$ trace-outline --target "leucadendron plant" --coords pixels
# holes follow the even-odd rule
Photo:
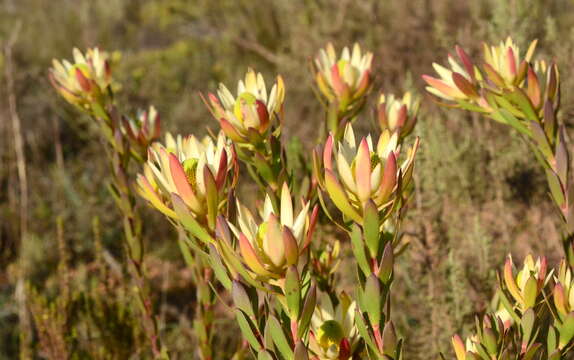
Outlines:
[[[150,348],[154,358],[167,358],[167,351],[162,345],[159,337],[157,320],[145,276],[144,257],[144,244],[142,236],[142,221],[138,213],[135,202],[135,196],[130,178],[130,163],[142,163],[146,158],[147,146],[158,137],[160,130],[160,120],[152,106],[148,112],[141,112],[138,118],[131,121],[126,117],[122,116],[114,99],[114,91],[119,85],[113,80],[112,65],[112,57],[106,52],[93,48],[83,53],[75,48],[73,52],[73,60],[54,61],[48,76],[53,86],[62,97],[92,119],[104,140],[104,147],[110,163],[111,179],[108,187],[123,218],[124,244],[128,261],[127,267],[131,274],[136,289],[134,298],[139,300],[136,307],[141,309],[141,325],[149,340]]]
[[[75,63],[55,62],[51,77],[54,85],[64,98],[95,119],[105,139],[113,167],[112,192],[125,219],[126,247],[130,261],[136,270],[141,301],[144,305],[144,324],[155,357],[168,357],[168,350],[162,347],[150,300],[143,288],[143,243],[141,239],[141,221],[135,207],[134,192],[178,229],[178,244],[192,275],[196,292],[194,327],[198,358],[205,360],[218,358],[215,302],[229,298],[242,338],[234,358],[243,359],[248,353],[260,360],[402,359],[404,341],[395,330],[391,314],[391,295],[396,259],[406,248],[401,235],[401,226],[414,185],[413,174],[419,139],[410,137],[416,124],[420,100],[410,91],[401,96],[380,93],[376,109],[377,134],[356,137],[353,125],[360,117],[373,87],[371,69],[373,55],[356,45],[337,56],[332,45],[328,45],[315,60],[315,80],[322,100],[326,103],[325,130],[314,152],[296,154],[312,163],[296,176],[287,162],[287,147],[282,135],[285,89],[281,75],[268,93],[263,75],[249,69],[234,95],[222,84],[215,95],[210,93],[204,100],[221,129],[218,135],[203,138],[166,134],[164,142],[158,141],[161,119],[153,106],[132,116],[121,116],[114,99],[114,84],[106,53],[93,49],[84,55],[75,50]],[[356,267],[356,290],[344,292],[337,280],[339,255],[348,238]],[[241,165],[259,187],[254,204],[236,197]],[[138,176],[130,180],[129,166],[131,160],[141,165]],[[563,291],[569,291],[567,273],[561,277]],[[324,238],[333,233],[346,236],[342,241]],[[514,289],[509,287],[511,296],[505,302],[516,301]],[[330,228],[330,232],[316,231],[318,227]],[[529,291],[529,279],[523,291]]]
[[[574,263],[572,190],[569,174],[569,157],[564,124],[560,121],[558,113],[560,102],[560,79],[557,66],[541,60],[532,61],[537,42],[533,40],[526,53],[522,53],[512,39],[508,39],[494,46],[484,44],[482,62],[473,61],[461,47],[455,47],[460,61],[449,56],[450,69],[433,64],[440,78],[424,76],[428,91],[439,98],[438,102],[444,105],[463,109],[478,113],[515,129],[528,141],[536,158],[542,165],[546,173],[551,196],[565,225],[563,241],[565,257],[557,271],[547,269],[547,260],[543,256],[535,260],[530,254],[525,258],[521,270],[515,271],[511,256],[507,260],[500,281],[500,287],[497,295],[503,310],[485,316],[481,322],[477,320],[476,333],[465,342],[457,335],[452,339],[457,360],[474,359],[564,359],[571,358],[574,345],[574,314],[571,307],[571,274]]]

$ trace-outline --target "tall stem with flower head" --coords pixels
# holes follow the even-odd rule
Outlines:
[[[285,94],[283,79],[279,75],[269,94],[267,92],[265,82],[261,74],[249,69],[246,74],[244,80],[239,80],[237,88],[237,94],[235,98],[225,85],[220,84],[217,92],[218,96],[210,93],[204,101],[226,135],[232,140],[236,147],[238,157],[247,167],[251,176],[262,189],[276,195],[274,201],[278,198],[282,183],[288,180],[290,176],[287,172],[286,156],[281,140],[281,124]]]
[[[212,266],[209,255],[210,247],[215,242],[216,220],[219,215],[227,216],[238,176],[238,164],[233,146],[221,132],[215,141],[209,137],[200,140],[193,136],[183,137],[179,136],[175,137],[168,133],[164,144],[157,142],[150,146],[148,159],[137,179],[137,190],[141,197],[166,216],[179,229],[181,236],[179,244],[185,260],[192,271],[196,286],[197,302],[194,327],[199,345],[199,356],[205,360],[212,359],[214,355],[212,346],[215,293],[212,287]]]
[[[439,104],[463,109],[482,114],[496,121],[514,128],[527,140],[536,157],[545,169],[552,199],[557,206],[566,226],[563,240],[565,259],[561,265],[552,292],[545,257],[535,261],[531,255],[526,257],[522,270],[515,276],[513,262],[510,256],[506,262],[500,282],[500,310],[477,322],[476,335],[464,342],[457,334],[453,338],[453,346],[458,360],[481,358],[502,358],[531,359],[536,358],[561,359],[570,357],[574,344],[574,313],[566,296],[573,296],[571,274],[574,263],[574,203],[569,174],[569,156],[565,140],[565,128],[557,116],[560,103],[559,74],[556,64],[548,65],[543,61],[531,62],[537,42],[533,40],[524,56],[512,39],[508,39],[495,46],[483,45],[483,62],[477,66],[461,47],[455,47],[459,62],[453,56],[449,57],[450,69],[437,64],[432,64],[440,77],[422,76],[428,84],[427,90],[440,99]]]
[[[375,147],[370,135],[356,142],[352,124],[347,124],[342,140],[337,141],[332,133],[321,150],[319,146],[315,151],[313,157],[315,175],[321,189],[319,195],[325,214],[350,234],[354,256],[357,262],[359,286],[357,293],[358,308],[355,321],[359,334],[367,346],[370,357],[398,359],[402,356],[402,341],[397,338],[390,315],[390,292],[393,279],[394,257],[400,246],[398,231],[407,193],[411,182],[415,156],[418,146],[418,138],[410,149],[403,163],[399,166],[400,140],[399,132],[385,129]],[[340,212],[340,217],[333,213],[327,203],[328,198]]]
[[[104,138],[105,150],[110,161],[112,172],[112,179],[109,189],[123,217],[124,243],[129,262],[128,267],[133,277],[142,314],[142,325],[149,339],[151,350],[155,358],[164,358],[168,356],[161,345],[152,302],[148,292],[144,271],[144,253],[140,219],[135,206],[135,199],[128,175],[130,164],[134,159],[141,162],[146,157],[146,146],[158,136],[160,128],[158,114],[152,113],[130,120],[121,117],[114,103],[113,94],[113,82],[108,53],[100,52],[97,48],[88,50],[85,55],[74,48],[74,62],[54,60],[50,75],[51,83],[63,98],[93,118]],[[130,125],[130,132],[126,134],[126,124]]]

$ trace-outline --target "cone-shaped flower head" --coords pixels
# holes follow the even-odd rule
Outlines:
[[[504,282],[508,290],[518,305],[518,309],[523,312],[537,304],[538,297],[546,283],[547,268],[546,257],[539,258],[535,261],[531,254],[525,258],[523,268],[514,276],[513,271],[513,264],[512,259],[509,255],[505,264],[504,273]]]
[[[148,145],[159,138],[161,130],[161,122],[159,114],[154,106],[150,106],[148,110],[139,110],[135,117],[123,118],[122,125],[122,130],[132,142],[136,144],[141,148],[146,149]]]
[[[311,319],[311,329],[309,341],[309,349],[321,360],[332,360],[337,359],[342,360],[350,358],[358,342],[358,333],[354,323],[356,308],[356,304],[345,293],[341,293],[338,299],[339,302],[335,307],[327,293],[321,293],[319,299],[319,301]]]
[[[554,288],[553,295],[554,302],[558,313],[562,321],[569,314],[574,310],[574,280],[572,276],[572,269],[565,260],[562,260],[557,276],[555,276],[555,280],[556,284]]]
[[[85,110],[89,110],[93,102],[100,102],[102,106],[109,98],[109,91],[112,85],[112,79],[109,55],[105,52],[99,50],[98,48],[88,49],[86,54],[82,54],[76,47],[73,51],[73,62],[66,60],[59,61],[54,59],[53,66],[50,70],[50,80],[52,84],[61,96],[65,98],[68,102]]]
[[[371,71],[373,54],[369,52],[363,53],[359,45],[355,44],[351,52],[347,46],[343,50],[340,57],[337,56],[333,45],[330,42],[325,49],[321,49],[317,57],[314,62],[316,70],[316,81],[319,89],[329,102],[337,101],[342,105],[347,106],[362,98],[369,90],[371,86]]]
[[[206,103],[215,119],[219,121],[222,129],[228,137],[238,144],[242,145],[260,141],[265,135],[272,125],[279,122],[285,95],[283,79],[279,75],[276,82],[268,94],[263,76],[249,68],[244,80],[240,80],[237,87],[237,96],[233,95],[224,84],[220,84],[216,95],[209,93]]]
[[[416,123],[418,111],[420,103],[420,99],[409,92],[406,92],[402,98],[395,97],[393,94],[389,95],[381,94],[378,107],[378,119],[380,127],[382,131],[388,130],[392,133],[398,131],[401,138],[408,136],[412,131]]]
[[[483,47],[483,52],[485,64],[483,69],[487,79],[494,83],[497,87],[504,88],[510,88],[514,86],[519,86],[525,78],[527,71],[528,63],[531,59],[536,47],[537,41],[533,41],[530,45],[523,59],[521,56],[519,48],[509,36],[505,41],[501,41],[498,46],[490,46],[484,42]]]
[[[297,263],[300,255],[309,245],[318,214],[317,207],[309,216],[309,202],[302,204],[302,208],[298,213],[294,211],[293,201],[288,186],[284,184],[281,193],[279,208],[274,208],[271,199],[267,196],[260,214],[262,221],[258,223],[250,211],[242,205],[238,203],[238,227],[230,226],[234,234],[239,241],[239,248],[243,262],[254,274],[254,278],[281,278],[285,273],[287,267]]]
[[[215,142],[209,136],[200,141],[192,135],[184,138],[180,136],[175,137],[167,133],[165,145],[158,142],[151,145],[148,150],[148,159],[144,167],[143,174],[139,174],[137,180],[137,189],[139,194],[161,212],[174,219],[191,214],[201,225],[208,225],[209,230],[213,230],[215,226],[215,217],[224,209],[228,194],[235,185],[237,174],[237,164],[232,146],[221,132]]]
[[[351,123],[345,129],[343,140],[336,143],[332,134],[327,140],[323,150],[322,164],[317,150],[313,160],[315,175],[321,188],[325,189],[331,199],[344,216],[360,224],[363,222],[363,212],[367,202],[373,202],[378,211],[384,214],[378,218],[384,219],[385,212],[398,197],[397,190],[399,181],[405,187],[410,182],[416,151],[418,147],[418,138],[410,149],[403,163],[399,167],[398,160],[400,150],[398,133],[392,133],[387,130],[382,133],[375,148],[370,135],[357,142]]]

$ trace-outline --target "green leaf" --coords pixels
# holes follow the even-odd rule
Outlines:
[[[289,359],[293,359],[294,354],[292,350],[280,324],[276,317],[270,316],[268,320],[267,326],[268,326],[273,339],[275,345],[284,358]]]
[[[533,309],[528,309],[523,315],[520,324],[520,326],[522,330],[522,339],[523,343],[529,344],[532,333],[536,319],[536,316]]]
[[[538,117],[534,108],[530,100],[527,96],[523,91],[523,90],[519,88],[514,88],[516,89],[508,94],[509,98],[518,106],[521,112],[525,115],[527,119],[534,121],[539,121]]]
[[[523,292],[524,300],[526,307],[529,308],[533,307],[536,303],[536,301],[538,293],[538,283],[535,277],[531,275],[527,281],[524,288]]]
[[[313,285],[309,290],[306,297],[301,314],[298,329],[298,337],[301,338],[305,335],[309,327],[310,322],[314,311],[316,306],[317,294],[316,285]]]
[[[562,349],[571,341],[574,336],[574,313],[569,313],[562,324],[558,329],[560,334],[559,337],[559,348]]]
[[[359,225],[354,224],[352,228],[351,236],[352,250],[358,265],[362,272],[367,276],[371,271],[368,261],[366,257],[365,251],[362,240],[362,235]]]
[[[262,351],[259,351],[257,356],[257,360],[274,360],[273,358],[269,352],[265,350],[260,350]]]
[[[358,331],[362,339],[364,339],[366,343],[373,352],[379,355],[379,350],[371,336],[366,324],[365,320],[361,312],[357,308],[355,316],[355,322]]]
[[[391,240],[386,245],[384,250],[379,268],[379,272],[378,276],[385,285],[388,285],[391,279],[393,272],[394,262],[394,258],[393,249],[391,245]]]
[[[557,330],[554,326],[550,325],[548,332],[547,341],[547,347],[549,352],[551,352],[556,349],[559,353],[560,352],[558,348],[558,337]]]
[[[217,279],[225,288],[225,289],[230,290],[232,285],[231,279],[229,277],[226,269],[221,260],[221,258],[214,245],[210,243],[209,248],[209,257],[208,259],[210,267],[212,268]]]
[[[261,350],[261,345],[257,339],[256,335],[254,334],[250,320],[246,316],[240,309],[235,309],[235,313],[237,321],[242,333],[244,338],[247,340],[251,347],[257,351]]]
[[[182,199],[176,194],[172,192],[172,202],[179,221],[192,235],[202,241],[206,244],[213,242],[212,238],[209,234],[195,219],[184,203]]]
[[[287,306],[289,310],[291,320],[298,320],[300,314],[301,294],[300,280],[298,272],[296,267],[292,265],[287,269],[285,281],[285,294],[287,302]]]
[[[237,281],[233,281],[232,289],[231,293],[235,306],[241,310],[246,314],[252,319],[255,320],[254,307],[250,298],[248,294],[245,289],[241,283]]]
[[[376,259],[378,255],[380,242],[379,221],[378,210],[376,204],[370,199],[365,203],[364,210],[364,218],[363,227],[364,237],[366,244],[370,251],[371,258]]]
[[[380,325],[382,307],[381,290],[380,282],[378,278],[375,274],[371,274],[366,280],[365,287],[363,293],[363,306],[366,308],[362,309],[367,312],[370,321],[373,326]]]

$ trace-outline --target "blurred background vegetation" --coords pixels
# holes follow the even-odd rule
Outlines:
[[[118,287],[112,275],[94,276],[99,271],[112,271],[121,258],[121,224],[105,185],[109,170],[92,124],[56,97],[46,77],[52,58],[70,58],[73,46],[82,49],[94,46],[117,53],[116,77],[123,86],[119,101],[134,110],[154,104],[160,112],[165,132],[205,134],[207,128],[217,129],[197,94],[215,90],[220,81],[232,86],[250,66],[270,78],[282,73],[287,86],[285,134],[294,146],[309,150],[313,146],[325,113],[313,94],[310,60],[329,40],[339,48],[357,42],[375,54],[376,86],[390,93],[413,89],[423,94],[422,74],[431,73],[432,61],[444,62],[443,55],[458,43],[474,55],[483,41],[496,42],[511,34],[523,48],[534,38],[539,38],[538,56],[554,59],[562,69],[563,116],[569,128],[574,84],[572,56],[574,48],[574,3],[569,0],[412,0],[408,1],[348,0],[249,1],[245,0],[0,0],[0,8],[0,212],[0,359],[15,359],[27,342],[31,357],[47,356],[41,342],[42,326],[65,326],[71,319],[42,324],[41,319],[29,320],[33,331],[23,335],[17,331],[23,278],[32,288],[32,309],[58,292],[62,266],[69,268],[65,282],[74,284],[74,306],[82,307],[103,333],[112,325],[116,334],[128,326],[130,314],[122,312],[122,291],[114,291],[113,302],[95,305],[87,294]],[[508,251],[521,257],[528,252],[547,255],[554,265],[560,255],[560,240],[544,176],[524,142],[509,129],[461,111],[441,110],[425,95],[416,131],[423,141],[416,171],[417,189],[406,226],[411,245],[399,265],[394,314],[407,341],[407,359],[429,359],[429,354],[450,353],[449,339],[454,332],[468,333],[475,315],[487,308],[496,288],[496,272]],[[176,359],[193,358],[192,326],[193,290],[175,240],[177,236],[162,218],[142,203],[149,254],[148,270],[154,289],[164,341]],[[127,354],[114,354],[112,358],[126,358],[142,336],[135,333],[108,340],[122,342]],[[359,124],[366,130],[374,128],[374,112],[368,110]],[[231,325],[221,340],[224,348],[237,341]],[[116,324],[106,324],[108,313],[115,312]],[[97,335],[87,326],[85,340]],[[21,129],[11,121],[17,113]],[[89,348],[78,339],[77,349]]]

